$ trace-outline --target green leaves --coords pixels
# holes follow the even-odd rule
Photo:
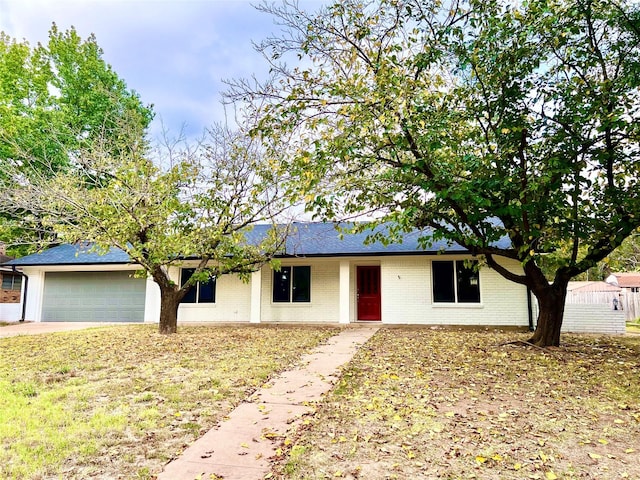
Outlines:
[[[248,112],[260,119],[255,133],[267,139],[281,170],[291,174],[288,191],[295,200],[302,198],[319,218],[349,218],[372,215],[378,222],[397,221],[407,230],[429,227],[438,230],[435,234],[484,254],[504,255],[534,267],[518,278],[541,296],[548,283],[536,265],[542,254],[559,251],[564,265],[555,277],[565,282],[611,253],[640,223],[640,74],[640,36],[637,29],[638,5],[632,2],[580,2],[535,0],[524,2],[439,1],[428,4],[412,0],[365,1],[344,1],[310,15],[291,1],[280,7],[261,6],[285,28],[284,38],[266,40],[258,49],[264,52],[275,45],[284,56],[299,54],[302,61],[276,65],[272,81],[260,86],[240,81],[231,85],[230,99],[249,101]],[[512,244],[496,249],[495,240],[507,236]],[[568,242],[572,245],[566,256],[560,247]]]
[[[139,142],[152,117],[152,109],[143,105],[136,93],[127,89],[126,85],[102,58],[102,52],[93,36],[83,41],[73,28],[62,33],[54,23],[50,31],[48,44],[31,47],[27,42],[19,43],[2,34],[0,41],[0,107],[3,113],[0,118],[0,136],[11,150],[5,150],[0,158],[5,160],[10,157],[27,159],[32,155],[51,163],[51,153],[56,152],[59,162],[66,162],[68,150],[72,150],[100,137],[107,138],[114,148],[123,148],[129,142]],[[123,129],[123,118],[128,121],[127,127],[130,131]]]
[[[90,145],[100,143],[103,151],[117,155],[124,151],[139,149],[143,143],[145,131],[153,116],[151,108],[143,104],[136,93],[128,89],[125,83],[102,58],[102,52],[93,36],[83,41],[73,28],[61,33],[55,23],[49,33],[49,43],[32,46],[25,41],[18,42],[0,33],[0,184],[5,191],[12,187],[16,179],[7,175],[14,167],[22,174],[21,182],[33,178],[47,177],[74,167],[74,162]],[[34,239],[24,238],[24,230],[11,228],[2,237],[8,243],[30,242]],[[5,218],[9,216],[8,208],[3,208],[0,215]],[[25,217],[25,211],[15,213],[17,219]],[[13,221],[8,219],[6,224],[11,225]]]
[[[44,243],[51,239],[41,231],[53,232],[56,242],[91,242],[100,253],[114,246],[122,250],[159,285],[162,298],[161,329],[166,321],[175,331],[178,305],[190,286],[197,281],[228,274],[238,274],[244,279],[272,259],[280,249],[287,234],[286,228],[273,227],[262,235],[251,237],[251,229],[255,224],[272,222],[288,205],[278,193],[278,176],[267,167],[259,147],[249,138],[220,126],[211,127],[206,139],[199,146],[174,144],[164,152],[168,157],[151,158],[151,152],[140,147],[118,150],[104,137],[80,150],[72,168],[57,171],[50,164],[44,173],[34,170],[29,181],[21,185],[22,173],[18,167],[10,171],[15,186],[7,192],[6,199],[15,213],[30,211],[33,216],[22,216],[20,226],[41,233]],[[191,283],[179,286],[171,269],[189,260],[195,263]]]

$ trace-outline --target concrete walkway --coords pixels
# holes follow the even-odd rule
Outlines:
[[[193,444],[177,459],[168,464],[157,480],[191,480],[221,477],[227,480],[261,480],[270,470],[269,457],[274,455],[279,444],[289,431],[301,422],[301,417],[314,409],[308,404],[318,400],[333,387],[340,374],[339,367],[350,361],[358,348],[374,335],[378,327],[347,328],[312,352],[302,357],[299,367],[283,373],[238,406],[218,427],[211,430]]]
[[[0,338],[24,335],[29,335],[78,330],[116,325],[128,325],[128,323],[83,322],[16,322],[12,324],[0,327]]]

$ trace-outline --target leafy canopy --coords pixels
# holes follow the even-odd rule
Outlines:
[[[503,272],[510,279],[542,289],[548,286],[536,264],[541,255],[570,243],[554,274],[560,284],[604,258],[640,225],[640,92],[640,13],[637,5],[623,1],[585,0],[581,2],[533,0],[523,2],[481,1],[346,0],[310,14],[300,10],[295,2],[260,7],[274,16],[286,32],[280,37],[265,40],[259,47],[272,66],[272,78],[263,85],[241,80],[231,84],[230,99],[248,102],[250,114],[262,118],[256,133],[275,141],[274,157],[281,158],[281,168],[292,173],[309,209],[321,217],[335,218],[377,212],[381,221],[392,220],[397,230],[432,227],[434,237],[455,241],[491,260],[495,254],[517,259],[529,269],[524,277]],[[505,235],[511,239],[512,247],[498,250],[493,242]]]
[[[32,46],[26,41],[18,42],[1,32],[0,37],[0,133],[4,141],[0,147],[0,160],[11,158],[37,158],[51,162],[65,163],[69,152],[98,139],[118,140],[119,145],[125,144],[123,135],[136,135],[128,140],[137,140],[152,119],[151,107],[143,105],[137,93],[128,89],[125,83],[102,58],[103,52],[93,35],[82,41],[74,28],[61,33],[55,24],[50,29],[48,44]],[[126,117],[128,129],[121,128]],[[134,117],[136,128],[132,129]]]
[[[17,210],[33,212],[22,219],[24,227],[36,230],[45,245],[51,241],[45,236],[50,231],[55,240],[68,243],[89,242],[102,252],[114,246],[121,249],[163,288],[175,290],[168,267],[181,265],[187,259],[197,260],[198,267],[189,284],[228,273],[247,275],[267,260],[279,246],[280,237],[274,232],[253,243],[245,235],[255,223],[268,221],[283,209],[283,204],[269,182],[262,182],[260,150],[246,137],[217,125],[208,131],[208,136],[198,145],[173,144],[154,153],[145,146],[123,150],[118,156],[96,144],[82,152],[69,170],[33,174],[30,182],[8,191],[8,202]],[[13,178],[18,179],[20,174],[16,168]]]
[[[145,131],[153,116],[151,107],[143,104],[137,93],[127,88],[126,84],[102,58],[103,53],[94,36],[82,40],[74,29],[63,32],[54,24],[50,30],[47,44],[32,46],[26,41],[17,41],[0,32],[0,184],[4,188],[11,188],[7,174],[10,165],[19,165],[26,181],[32,174],[52,174],[61,169],[69,168],[81,150],[99,141],[104,148],[117,149],[134,148],[142,142]],[[5,211],[0,217],[0,235],[11,244],[25,233],[20,227],[21,214],[11,217]]]

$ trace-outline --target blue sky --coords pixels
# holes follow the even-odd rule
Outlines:
[[[161,120],[174,135],[183,125],[188,136],[196,135],[213,122],[224,120],[225,113],[220,103],[220,93],[225,88],[222,79],[256,76],[265,77],[268,70],[267,65],[253,49],[251,40],[258,41],[279,30],[270,17],[259,12],[246,0],[0,0],[0,29],[14,38],[25,39],[33,44],[47,39],[47,33],[54,21],[62,31],[74,26],[83,39],[93,32],[104,52],[104,58],[127,83],[129,87],[137,91],[145,102],[154,104],[156,119],[151,133],[158,134]],[[321,5],[321,0],[308,0],[300,3],[313,11]]]

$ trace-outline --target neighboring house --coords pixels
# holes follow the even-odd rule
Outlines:
[[[606,282],[621,289],[620,298],[620,303],[622,308],[626,313],[626,321],[637,321],[640,317],[640,272],[623,272],[621,273],[613,273],[606,278]]]
[[[20,272],[16,271],[11,267],[4,266],[4,264],[14,259],[6,255],[4,244],[0,243],[0,321],[15,321],[20,319],[22,311],[21,305],[23,278]]]
[[[623,272],[621,273],[614,273],[608,276],[605,281],[609,284],[619,287],[626,290],[630,292],[636,293],[640,292],[640,272]]]
[[[437,242],[426,250],[418,246],[418,232],[405,235],[403,242],[386,246],[380,243],[365,244],[366,233],[340,235],[333,224],[317,223],[297,223],[284,251],[279,257],[281,269],[274,272],[268,265],[253,273],[247,284],[231,274],[207,283],[198,283],[180,305],[178,319],[182,322],[281,322],[324,323],[381,322],[387,324],[476,325],[528,327],[530,323],[527,288],[508,281],[489,268],[482,268],[477,272],[467,266],[476,259],[461,247]],[[89,252],[85,246],[62,245],[40,253],[14,260],[9,264],[21,267],[30,280],[26,311],[26,319],[36,321],[114,321],[159,322],[160,289],[151,279],[134,277],[136,267],[122,250],[113,249],[104,255]],[[170,273],[176,282],[185,282],[196,262],[185,261],[181,268],[171,268]],[[501,258],[500,263],[514,272],[523,272],[518,262]],[[268,226],[256,226],[252,234],[259,236]]]
[[[619,293],[622,288],[603,281],[570,281],[567,289],[569,294],[580,294],[603,293],[608,294]]]
[[[21,302],[22,276],[18,273],[15,272],[10,269],[5,269],[0,266],[0,303],[13,303],[18,304]],[[12,260],[9,257],[6,261]]]

